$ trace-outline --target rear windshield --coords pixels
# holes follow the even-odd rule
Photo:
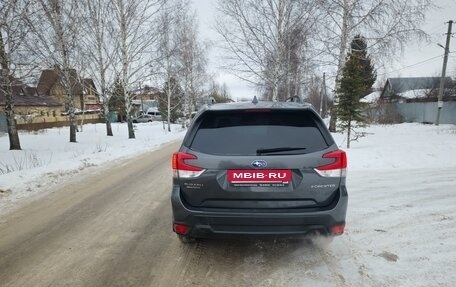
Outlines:
[[[253,112],[237,111],[235,112],[208,112],[204,114],[202,120],[194,137],[189,147],[192,150],[204,153],[218,155],[252,155],[265,154],[270,155],[299,154],[308,153],[324,149],[328,147],[326,141],[315,122],[314,116],[311,112],[303,111],[281,111]]]

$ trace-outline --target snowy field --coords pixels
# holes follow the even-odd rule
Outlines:
[[[335,239],[329,246],[317,243],[318,255],[307,245],[298,247],[283,259],[287,262],[304,262],[300,264],[287,264],[270,273],[271,282],[283,282],[285,286],[455,286],[456,279],[456,126],[450,125],[437,126],[414,124],[400,124],[385,126],[372,126],[364,130],[368,136],[359,139],[348,152],[349,164],[347,177],[349,197],[346,234]],[[8,139],[6,135],[0,135],[0,187],[0,207],[5,210],[21,200],[37,193],[44,193],[45,187],[62,182],[69,176],[83,174],[87,167],[103,165],[155,149],[164,143],[182,138],[185,133],[177,126],[173,126],[173,133],[164,132],[160,123],[136,125],[136,140],[128,140],[125,124],[117,124],[113,126],[115,137],[111,138],[105,137],[104,125],[86,125],[83,132],[78,134],[78,144],[69,144],[67,128],[53,129],[38,133],[20,133],[23,151],[8,151]],[[345,137],[335,133],[335,139],[343,149],[345,145]]]
[[[336,286],[455,286],[456,278],[456,126],[448,125],[439,126],[414,124],[402,124],[390,126],[372,126],[366,129],[369,135],[352,144],[352,148],[348,152],[349,165],[347,179],[349,202],[346,234],[340,238],[336,238],[330,246],[325,248],[325,254],[336,262],[335,269],[344,270],[337,275],[341,280],[333,285]],[[324,286],[306,279],[301,286]],[[345,146],[343,135],[336,134],[336,141]]]
[[[186,131],[179,125],[172,125],[170,133],[163,130],[162,122],[154,122],[134,124],[136,139],[128,139],[127,123],[112,123],[114,137],[107,137],[105,124],[88,124],[83,126],[82,132],[77,132],[77,143],[69,143],[69,127],[48,129],[37,132],[20,132],[21,151],[9,151],[9,142],[7,134],[0,134],[0,214],[14,206],[17,202],[44,192],[51,186],[62,182],[65,178],[82,175],[89,167],[95,167],[111,163],[159,148],[163,144],[182,138]]]

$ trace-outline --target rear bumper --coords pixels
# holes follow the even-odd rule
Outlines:
[[[254,210],[247,209],[231,210],[210,208],[202,209],[190,207],[184,203],[181,197],[179,187],[174,185],[171,198],[174,223],[185,225],[189,227],[185,235],[191,237],[201,237],[206,238],[213,237],[266,236],[285,236],[304,235],[313,231],[317,231],[326,234],[330,234],[331,227],[341,224],[345,224],[345,220],[348,201],[348,195],[345,186],[340,188],[339,193],[334,202],[328,207],[320,209],[308,209]]]

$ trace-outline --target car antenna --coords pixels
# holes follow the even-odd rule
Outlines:
[[[256,96],[255,95],[252,101],[253,104],[257,104],[258,102],[258,100]]]

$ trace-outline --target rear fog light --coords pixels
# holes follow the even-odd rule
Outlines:
[[[345,225],[346,224],[337,224],[339,225],[335,225],[330,228],[331,235],[338,236],[343,234],[344,233]]]
[[[185,235],[189,229],[189,226],[181,224],[174,223],[173,226],[173,231],[180,235]]]

